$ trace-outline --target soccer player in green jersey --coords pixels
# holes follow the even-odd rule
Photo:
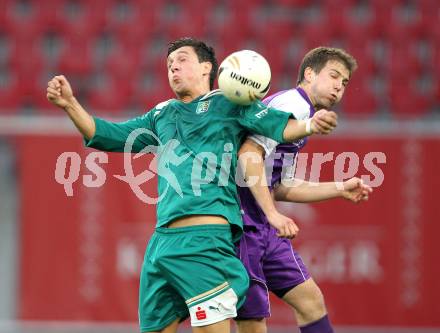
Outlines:
[[[190,315],[194,332],[210,332],[221,333],[230,331],[229,319],[236,316],[236,309],[243,303],[248,284],[248,274],[235,254],[234,242],[238,240],[242,232],[242,223],[235,180],[237,161],[237,151],[248,133],[255,133],[269,137],[278,142],[289,142],[314,133],[328,134],[336,127],[336,113],[323,110],[308,121],[298,121],[290,118],[290,114],[267,107],[259,101],[249,106],[239,106],[230,102],[217,89],[211,92],[218,67],[213,49],[202,42],[191,38],[184,38],[169,44],[167,62],[169,84],[177,98],[160,103],[148,113],[122,123],[113,123],[91,116],[75,98],[68,80],[63,76],[56,76],[48,83],[47,99],[66,112],[85,139],[86,145],[103,151],[132,152],[157,151],[158,157],[158,190],[160,200],[157,205],[157,225],[146,251],[140,279],[139,314],[141,332],[174,332],[179,322]],[[285,224],[285,233],[294,233],[294,225]]]

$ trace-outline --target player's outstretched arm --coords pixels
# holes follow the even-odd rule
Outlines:
[[[302,120],[289,120],[284,130],[283,134],[283,138],[285,142],[292,142],[312,134],[329,134],[336,128],[337,124],[337,115],[334,111],[320,110],[315,112],[314,116],[306,121]]]
[[[53,77],[48,83],[47,92],[47,98],[50,102],[64,110],[84,137],[89,140],[94,136],[96,128],[93,117],[86,111],[76,99],[73,94],[73,92],[69,82],[63,75]]]
[[[239,153],[239,161],[246,183],[254,197],[264,212],[270,224],[276,228],[278,232],[278,236],[288,238],[292,238],[296,236],[299,230],[295,223],[289,218],[281,214],[276,210],[271,193],[270,193],[267,182],[263,158],[264,154],[264,149],[253,140],[247,139],[240,148]]]
[[[274,191],[274,196],[276,201],[299,202],[314,202],[337,198],[342,198],[357,203],[361,201],[367,201],[371,192],[373,191],[371,187],[363,183],[361,179],[355,177],[343,182],[328,182],[314,183],[295,179],[288,181],[283,181]]]

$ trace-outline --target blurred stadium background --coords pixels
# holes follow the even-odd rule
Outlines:
[[[340,107],[340,126],[332,137],[311,139],[306,152],[328,154],[330,161],[322,165],[320,180],[333,179],[336,166],[345,166],[347,175],[359,166],[358,175],[365,175],[376,188],[369,203],[356,206],[340,201],[310,205],[281,205],[298,223],[302,231],[295,243],[324,292],[331,317],[340,332],[440,332],[438,235],[440,231],[436,193],[440,185],[437,171],[440,164],[440,3],[436,0],[226,0],[146,1],[0,0],[0,332],[136,332],[138,275],[146,242],[153,229],[155,219],[154,206],[142,204],[127,185],[113,176],[124,174],[123,158],[116,154],[108,154],[108,163],[101,164],[107,176],[104,186],[87,187],[87,177],[97,178],[90,168],[91,150],[83,148],[81,140],[65,116],[45,100],[46,83],[53,74],[63,73],[70,79],[77,97],[92,114],[123,120],[144,112],[159,102],[173,97],[166,80],[165,60],[167,43],[181,36],[196,36],[215,46],[220,61],[231,52],[246,48],[261,52],[270,62],[273,74],[272,92],[294,86],[299,62],[308,49],[321,45],[344,47],[357,58],[359,65]],[[56,161],[63,152],[75,152],[81,167],[70,198],[55,178]],[[273,297],[270,332],[295,332],[291,311]],[[381,152],[387,159],[372,161],[383,171],[383,182],[365,165],[370,152]],[[137,173],[144,169],[149,158],[134,162]],[[155,184],[153,179],[142,188],[153,196]],[[357,152],[358,160],[345,157],[344,152]],[[310,169],[314,162],[310,154],[307,165]]]

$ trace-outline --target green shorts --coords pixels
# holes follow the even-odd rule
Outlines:
[[[243,265],[236,256],[230,226],[226,225],[200,225],[180,228],[158,228],[153,235],[146,250],[140,279],[139,312],[139,319],[141,332],[161,330],[178,318],[182,319],[191,316],[191,326],[203,326],[215,323],[228,318],[236,317],[236,309],[243,304],[249,283],[248,275]]]

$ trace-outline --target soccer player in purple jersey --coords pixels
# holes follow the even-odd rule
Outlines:
[[[299,229],[292,220],[277,212],[273,200],[296,202],[309,202],[341,197],[356,202],[368,199],[371,188],[363,184],[359,178],[353,178],[341,183],[332,182],[312,184],[308,182],[295,180],[293,166],[291,172],[283,172],[283,160],[288,157],[293,160],[308,139],[302,139],[290,144],[280,144],[260,135],[251,135],[240,148],[240,160],[250,154],[261,156],[259,160],[243,163],[244,175],[249,187],[239,187],[241,206],[243,210],[244,234],[240,241],[237,251],[249,274],[251,282],[246,301],[238,311],[237,324],[239,333],[263,333],[267,331],[265,318],[270,317],[269,290],[282,299],[293,308],[297,322],[302,333],[328,333],[333,332],[326,310],[322,293],[317,285],[310,276],[300,256],[293,248],[289,239],[295,237]],[[279,92],[267,98],[264,102],[268,105],[293,114],[298,121],[308,119],[321,109],[329,109],[341,99],[352,73],[357,67],[356,60],[342,49],[320,47],[307,52],[300,66],[297,88]],[[266,167],[273,167],[270,184],[266,184],[265,166],[262,158],[265,157]],[[251,178],[263,180],[251,185]]]

